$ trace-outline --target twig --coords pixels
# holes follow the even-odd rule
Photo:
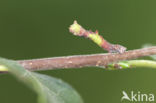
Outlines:
[[[123,68],[128,68],[131,66],[137,67],[138,66],[142,66],[146,67],[146,66],[150,67],[150,65],[152,65],[151,67],[155,67],[156,66],[156,62],[145,60],[147,61],[141,61],[137,60],[135,61],[121,62],[123,61],[133,59],[135,59],[139,57],[147,56],[156,54],[156,46],[141,49],[125,51],[126,49],[126,47],[116,44],[112,44],[105,40],[98,32],[94,32],[86,30],[80,25],[75,21],[74,22],[69,28],[70,32],[72,32],[74,35],[81,36],[91,39],[93,41],[98,45],[109,52],[109,53],[100,54],[84,55],[71,56],[61,57],[55,57],[39,59],[25,60],[17,60],[18,63],[26,69],[31,70],[29,71],[44,70],[60,69],[65,68],[78,68],[94,66],[99,67],[104,67],[108,69]],[[4,67],[6,66],[1,66],[0,64],[0,72],[7,72],[7,68]]]
[[[156,68],[156,62],[155,61],[147,60],[131,60],[127,62],[130,66],[131,67],[135,68],[136,67],[145,67]]]
[[[126,47],[123,46],[118,44],[112,44],[106,40],[100,35],[99,34],[97,30],[95,31],[97,32],[92,32],[90,29],[89,31],[84,29],[80,24],[78,24],[76,20],[75,20],[73,24],[69,27],[69,31],[74,34],[74,35],[83,37],[88,38],[94,42],[102,48],[110,53],[122,53],[126,51]]]
[[[32,71],[41,70],[50,70],[55,69],[72,68],[78,68],[94,66],[98,67],[103,66],[103,67],[107,67],[108,64],[113,63],[117,63],[117,62],[126,60],[135,59],[139,57],[147,56],[156,54],[156,46],[154,46],[152,47],[146,48],[134,50],[130,50],[125,52],[121,54],[122,53],[109,53],[99,54],[85,55],[69,56],[63,57],[59,57],[45,58],[41,59],[23,60],[18,60],[17,62],[19,63],[25,68]]]

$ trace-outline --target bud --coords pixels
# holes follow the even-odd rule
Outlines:
[[[75,35],[80,35],[80,31],[82,27],[78,24],[76,20],[75,20],[73,24],[69,27],[69,31]]]

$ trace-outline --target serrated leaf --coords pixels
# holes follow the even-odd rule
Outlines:
[[[79,95],[71,86],[59,79],[45,75],[33,72],[31,72],[25,69],[20,65],[16,62],[14,61],[1,58],[0,59],[0,65],[3,67],[7,68],[10,73],[12,74],[21,81],[25,83],[25,84],[31,88],[37,93],[38,97],[38,103],[84,103]]]

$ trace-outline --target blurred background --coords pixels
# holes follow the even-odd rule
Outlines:
[[[16,60],[23,59],[28,59],[49,57],[62,56],[85,54],[104,53],[105,51],[89,40],[74,36],[69,32],[68,28],[76,19],[84,28],[94,30],[92,31],[98,30],[99,32],[104,38],[112,43],[117,43],[126,46],[129,50],[134,49],[141,48],[143,44],[149,43],[156,44],[156,11],[156,0],[0,0],[0,56],[3,57]],[[142,93],[152,93],[156,95],[156,70],[148,68],[140,68],[134,69],[109,71],[100,68],[90,67],[91,68],[73,69],[63,70],[41,71],[41,73],[60,78],[74,87],[80,94],[84,100],[85,103],[120,103],[123,90],[129,93],[133,91],[137,93],[139,91]],[[2,74],[0,77],[0,103],[36,103],[36,94],[27,87],[8,74]],[[127,103],[126,100],[121,103]]]

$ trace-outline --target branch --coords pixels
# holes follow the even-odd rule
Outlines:
[[[151,47],[147,48],[146,48],[134,50],[130,50],[125,52],[121,54],[122,53],[107,53],[101,54],[83,55],[71,56],[59,57],[45,58],[41,59],[23,60],[18,60],[17,62],[22,65],[25,69],[27,69],[31,71],[42,70],[51,70],[56,69],[71,68],[75,68],[90,67],[94,66],[99,67],[106,67],[107,69],[108,64],[114,63],[118,63],[119,61],[123,61],[133,59],[135,59],[139,57],[147,56],[156,54],[156,46]],[[146,63],[147,62],[143,62],[141,63],[145,65],[141,65],[144,66],[148,65],[149,67],[151,66]],[[129,64],[137,65],[134,63],[138,63],[139,59],[137,62],[129,62]],[[154,64],[155,68],[156,68],[156,67]],[[156,62],[155,63],[156,65]]]
[[[85,29],[79,24],[78,25],[77,21],[73,21],[75,22],[69,27],[69,31],[75,35],[78,36],[87,38],[91,40],[99,46],[110,53],[121,53],[125,52],[127,48],[121,45],[117,44],[112,44],[106,40],[100,35],[99,34],[97,30],[95,31],[97,32],[92,32],[90,29],[89,31]]]
[[[135,67],[141,67],[139,66],[145,67],[149,67],[156,68],[156,61],[142,60],[132,60],[129,59],[135,59],[139,57],[147,56],[156,54],[156,46],[141,49],[133,50],[126,51],[126,47],[122,46],[118,44],[112,44],[105,40],[97,31],[95,32],[90,31],[86,30],[80,25],[75,21],[74,22],[69,28],[70,32],[74,34],[75,35],[84,37],[88,38],[94,42],[105,50],[107,50],[109,53],[98,54],[84,55],[69,56],[61,57],[55,57],[38,59],[26,60],[17,60],[18,63],[26,69],[31,71],[42,70],[51,70],[55,69],[72,68],[93,67],[91,66],[97,67],[101,67],[112,70],[113,69],[119,69]],[[8,71],[6,67],[2,65],[0,65],[0,72],[6,72]],[[126,60],[130,60],[129,62]]]
[[[127,62],[130,66],[135,68],[136,67],[145,67],[156,68],[156,62],[155,61],[147,60],[131,60]]]
[[[117,63],[112,63],[107,65],[106,68],[109,70],[123,69],[132,68],[142,67],[145,68],[145,67],[150,68],[155,68],[156,70],[156,61],[148,60],[130,60],[128,61],[121,61]]]

